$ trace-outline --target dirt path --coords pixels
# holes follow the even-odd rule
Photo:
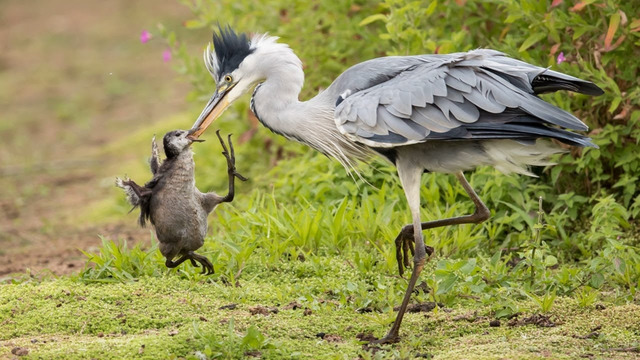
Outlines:
[[[149,231],[137,229],[134,223],[124,221],[97,226],[79,223],[78,216],[89,204],[114,195],[107,178],[124,158],[139,157],[139,152],[118,157],[100,155],[100,149],[116,139],[174,113],[188,109],[184,100],[190,86],[178,80],[171,62],[163,62],[162,53],[167,47],[158,36],[143,45],[138,38],[144,28],[153,32],[159,22],[175,28],[190,17],[188,9],[173,1],[82,0],[60,1],[38,0],[30,1],[8,0],[0,2],[0,92],[0,234],[0,276],[32,269],[32,273],[51,270],[55,275],[76,271],[84,262],[83,255],[76,249],[91,249],[99,244],[98,233],[112,238],[149,239]]]

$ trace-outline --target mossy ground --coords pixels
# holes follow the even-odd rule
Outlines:
[[[189,357],[208,348],[217,351],[221,358],[240,358],[245,357],[319,359],[389,358],[478,359],[571,359],[578,358],[601,359],[632,359],[638,357],[638,337],[640,333],[640,306],[632,304],[620,305],[604,302],[584,308],[571,298],[559,298],[547,315],[556,326],[544,327],[533,324],[525,325],[502,319],[499,327],[489,326],[494,318],[489,310],[472,302],[453,308],[440,308],[432,311],[407,314],[403,325],[401,343],[366,349],[356,335],[371,333],[378,337],[383,336],[395,314],[389,310],[361,312],[349,297],[341,302],[335,292],[343,288],[362,286],[357,274],[339,256],[314,261],[329,267],[322,278],[308,276],[309,262],[285,260],[272,269],[249,269],[239,282],[239,287],[231,286],[220,278],[212,279],[201,277],[186,279],[178,272],[168,271],[161,277],[143,277],[131,283],[83,283],[71,278],[3,285],[0,295],[0,358],[12,358],[11,350],[18,347],[29,349],[28,359],[118,359],[122,358],[161,359]],[[251,351],[238,345],[252,325],[267,339]],[[522,303],[522,309],[532,309],[518,316],[521,321],[537,312],[534,304]],[[404,284],[400,279],[390,278],[389,282]],[[220,308],[230,304],[237,304],[233,309]]]

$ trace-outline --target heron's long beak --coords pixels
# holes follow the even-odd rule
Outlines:
[[[217,89],[215,93],[208,102],[189,132],[188,138],[194,141],[223,113],[230,104],[225,96],[233,87],[233,85],[226,87]]]

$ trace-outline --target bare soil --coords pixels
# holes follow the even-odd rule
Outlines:
[[[106,156],[101,149],[117,139],[175,113],[186,111],[185,96],[189,89],[188,83],[179,80],[173,68],[175,61],[164,62],[161,54],[168,47],[156,32],[156,24],[160,22],[176,29],[191,16],[189,10],[176,1],[80,0],[51,1],[47,0],[7,0],[0,3],[0,137],[0,278],[29,269],[32,274],[66,274],[78,270],[84,263],[84,257],[78,249],[91,250],[100,244],[99,235],[136,241],[148,241],[149,231],[138,229],[135,223],[125,220],[96,225],[81,223],[78,218],[90,205],[113,195],[111,179],[125,170],[117,167],[123,160],[141,157],[138,148],[120,156]],[[138,38],[145,28],[155,35],[149,43],[142,44]]]

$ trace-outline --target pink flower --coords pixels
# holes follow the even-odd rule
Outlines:
[[[171,50],[169,49],[165,49],[162,54],[164,62],[169,62],[172,58]]]
[[[152,37],[151,33],[146,30],[143,30],[140,35],[140,39],[141,43],[145,43],[149,41]]]
[[[560,53],[557,58],[557,64],[561,64],[561,63],[566,61],[566,59],[563,52],[560,52]]]

